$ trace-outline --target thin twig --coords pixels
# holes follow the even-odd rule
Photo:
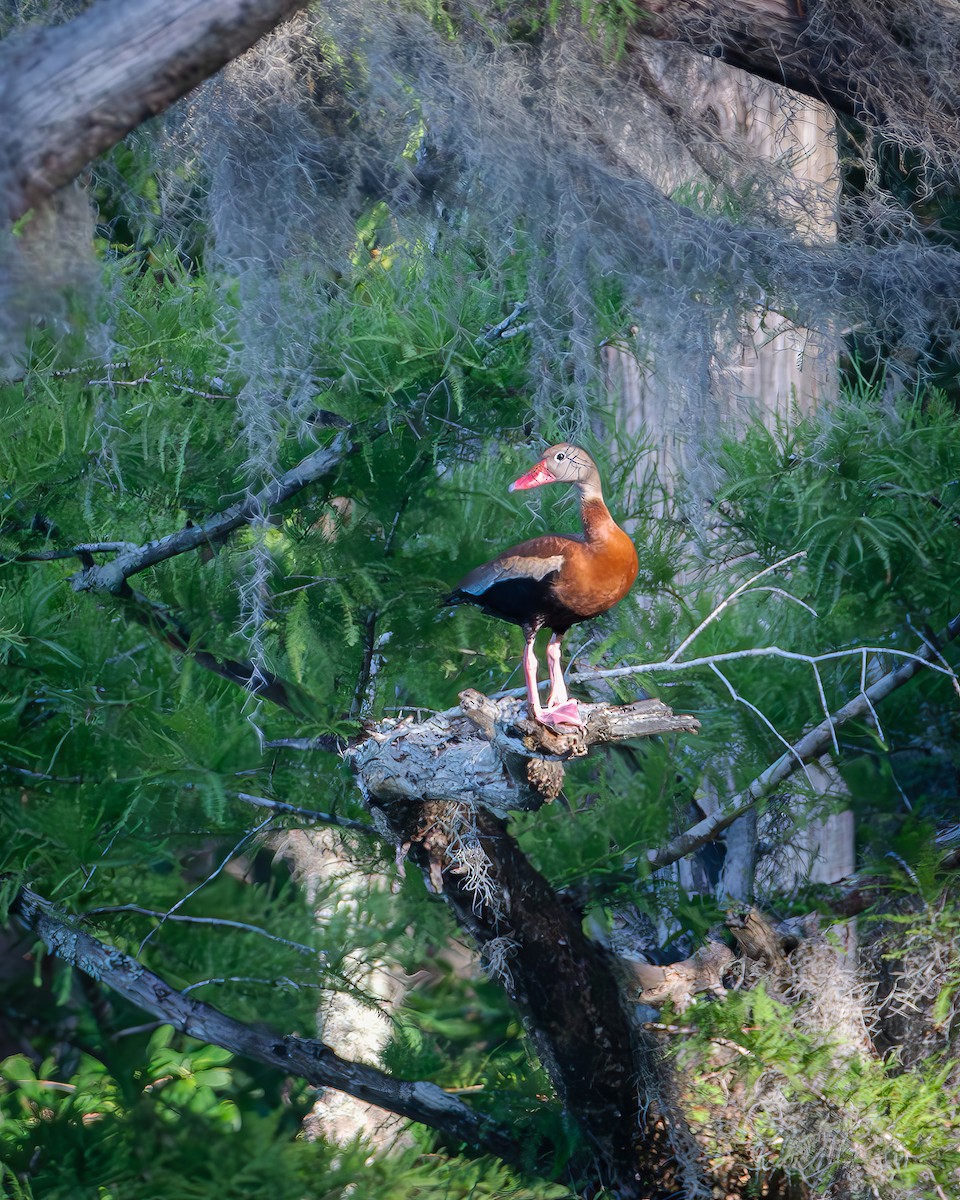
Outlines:
[[[216,868],[194,888],[180,899],[165,913],[161,917],[157,925],[145,935],[138,948],[138,956],[141,954],[146,944],[168,919],[204,887],[218,877],[245,844],[270,825],[275,820],[274,816],[270,816],[253,829],[247,832],[235,845]]]
[[[647,852],[651,869],[659,869],[695,851],[710,841],[795,772],[800,761],[808,762],[824,753],[835,736],[835,729],[872,711],[875,704],[909,681],[925,667],[956,679],[954,671],[929,662],[929,658],[938,652],[925,643],[916,654],[886,651],[907,659],[901,666],[887,673],[865,691],[861,691],[837,711],[792,744],[789,753],[783,755],[720,809],[673,839],[663,847]],[[960,615],[956,615],[936,640],[940,644],[951,642],[960,635]]]
[[[305,988],[319,989],[324,987],[324,983],[310,982],[299,982],[286,977],[268,978],[248,976],[230,976],[228,977],[213,977],[197,981],[183,988],[181,994],[186,995],[198,988],[213,984],[221,985],[228,983],[252,983],[275,987],[287,987],[297,990]]]
[[[195,916],[172,912],[166,913],[131,903],[127,904],[104,906],[88,909],[82,914],[80,919],[96,916],[130,912],[140,915],[171,920],[176,922],[219,926],[251,932],[268,939],[290,947],[305,955],[316,956],[322,954],[316,948],[281,937],[255,925],[226,918]]]
[[[661,662],[616,668],[598,669],[581,672],[571,677],[571,682],[587,682],[597,679],[620,678],[639,675],[690,670],[714,664],[754,658],[772,657],[814,665],[859,655],[864,651],[871,654],[892,656],[908,660],[917,665],[947,676],[952,680],[957,681],[956,671],[933,662],[921,653],[874,646],[858,647],[812,655],[786,650],[776,646],[767,646],[720,653],[678,663],[671,658]],[[523,694],[522,690],[517,689],[516,694]]]
[[[279,814],[288,814],[300,817],[313,823],[329,825],[356,831],[382,839],[383,835],[373,826],[365,822],[319,811],[302,808],[291,804],[245,793],[239,791],[237,798],[247,803],[260,807],[270,809]]]
[[[949,669],[949,665],[930,636],[915,627],[909,614],[906,616],[906,622],[908,626],[924,643],[941,664]],[[953,678],[953,686],[956,693],[960,696],[960,681],[954,673]]]
[[[830,710],[828,705],[822,680],[818,667],[816,663],[812,663],[811,666],[816,683],[817,689],[825,719],[829,726],[834,752],[839,757],[839,743],[837,737],[835,728],[830,717]]]
[[[868,654],[865,649],[862,653],[860,693],[865,699],[875,724],[880,741],[884,745],[886,745],[886,741],[880,721],[877,713],[867,694],[867,674]]]
[[[337,739],[335,735],[318,735],[313,737],[287,738],[274,739],[263,742],[263,749],[272,749],[287,748],[305,751],[320,750],[327,752],[345,749],[347,744],[341,739]]]
[[[786,749],[788,753],[794,753],[793,748],[787,740],[776,728],[760,709],[747,700],[737,691],[726,677],[715,664],[711,664],[712,671],[717,675],[727,688],[734,701],[743,705],[753,712],[774,735]],[[798,759],[798,765],[802,768],[810,786],[815,787],[810,777],[805,764],[802,760]]]
[[[676,662],[684,651],[712,621],[718,618],[729,605],[749,589],[753,583],[780,568],[807,555],[805,551],[800,551],[765,568],[743,583],[720,602],[717,606],[681,643],[670,656],[667,661],[671,663]],[[781,594],[801,604],[816,616],[816,613],[805,604],[789,594],[776,589]]]

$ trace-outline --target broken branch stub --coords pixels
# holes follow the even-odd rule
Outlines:
[[[734,962],[735,956],[732,950],[722,942],[709,940],[687,960],[664,965],[658,965],[635,959],[622,958],[618,961],[626,978],[628,997],[636,1002],[660,1008],[669,1000],[680,1013],[690,1006],[696,994],[704,992],[717,996],[725,995],[723,978]]]
[[[501,815],[511,810],[534,810],[558,796],[563,782],[563,763],[568,759],[587,755],[593,746],[655,735],[698,732],[699,722],[692,715],[677,715],[659,700],[649,699],[618,707],[605,704],[581,705],[584,727],[559,733],[527,718],[525,703],[512,699],[496,701],[470,689],[461,694],[461,712],[437,714],[420,723],[411,719],[387,720],[367,728],[367,736],[347,753],[366,795],[372,800],[451,801],[482,807]]]

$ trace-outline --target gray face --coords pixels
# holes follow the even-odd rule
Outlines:
[[[577,483],[588,477],[597,475],[594,462],[583,449],[568,443],[562,443],[553,446],[548,449],[541,460],[558,482],[565,483]]]

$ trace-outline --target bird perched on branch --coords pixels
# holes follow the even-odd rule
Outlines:
[[[531,714],[535,720],[553,728],[562,725],[583,726],[575,700],[569,700],[560,664],[561,639],[573,624],[595,618],[625,597],[638,573],[638,556],[630,536],[615,523],[604,503],[598,469],[586,451],[570,443],[553,445],[534,468],[511,484],[509,491],[524,490],[552,483],[567,484],[578,489],[583,533],[578,535],[547,534],[511,547],[469,572],[441,602],[445,605],[472,603],[487,613],[522,627],[525,639],[523,666]],[[551,689],[546,707],[540,706],[534,640],[543,626],[553,631],[546,652]]]

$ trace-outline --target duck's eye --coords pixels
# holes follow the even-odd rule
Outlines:
[[[566,456],[563,452],[558,452],[555,457],[557,462],[564,460]]]

